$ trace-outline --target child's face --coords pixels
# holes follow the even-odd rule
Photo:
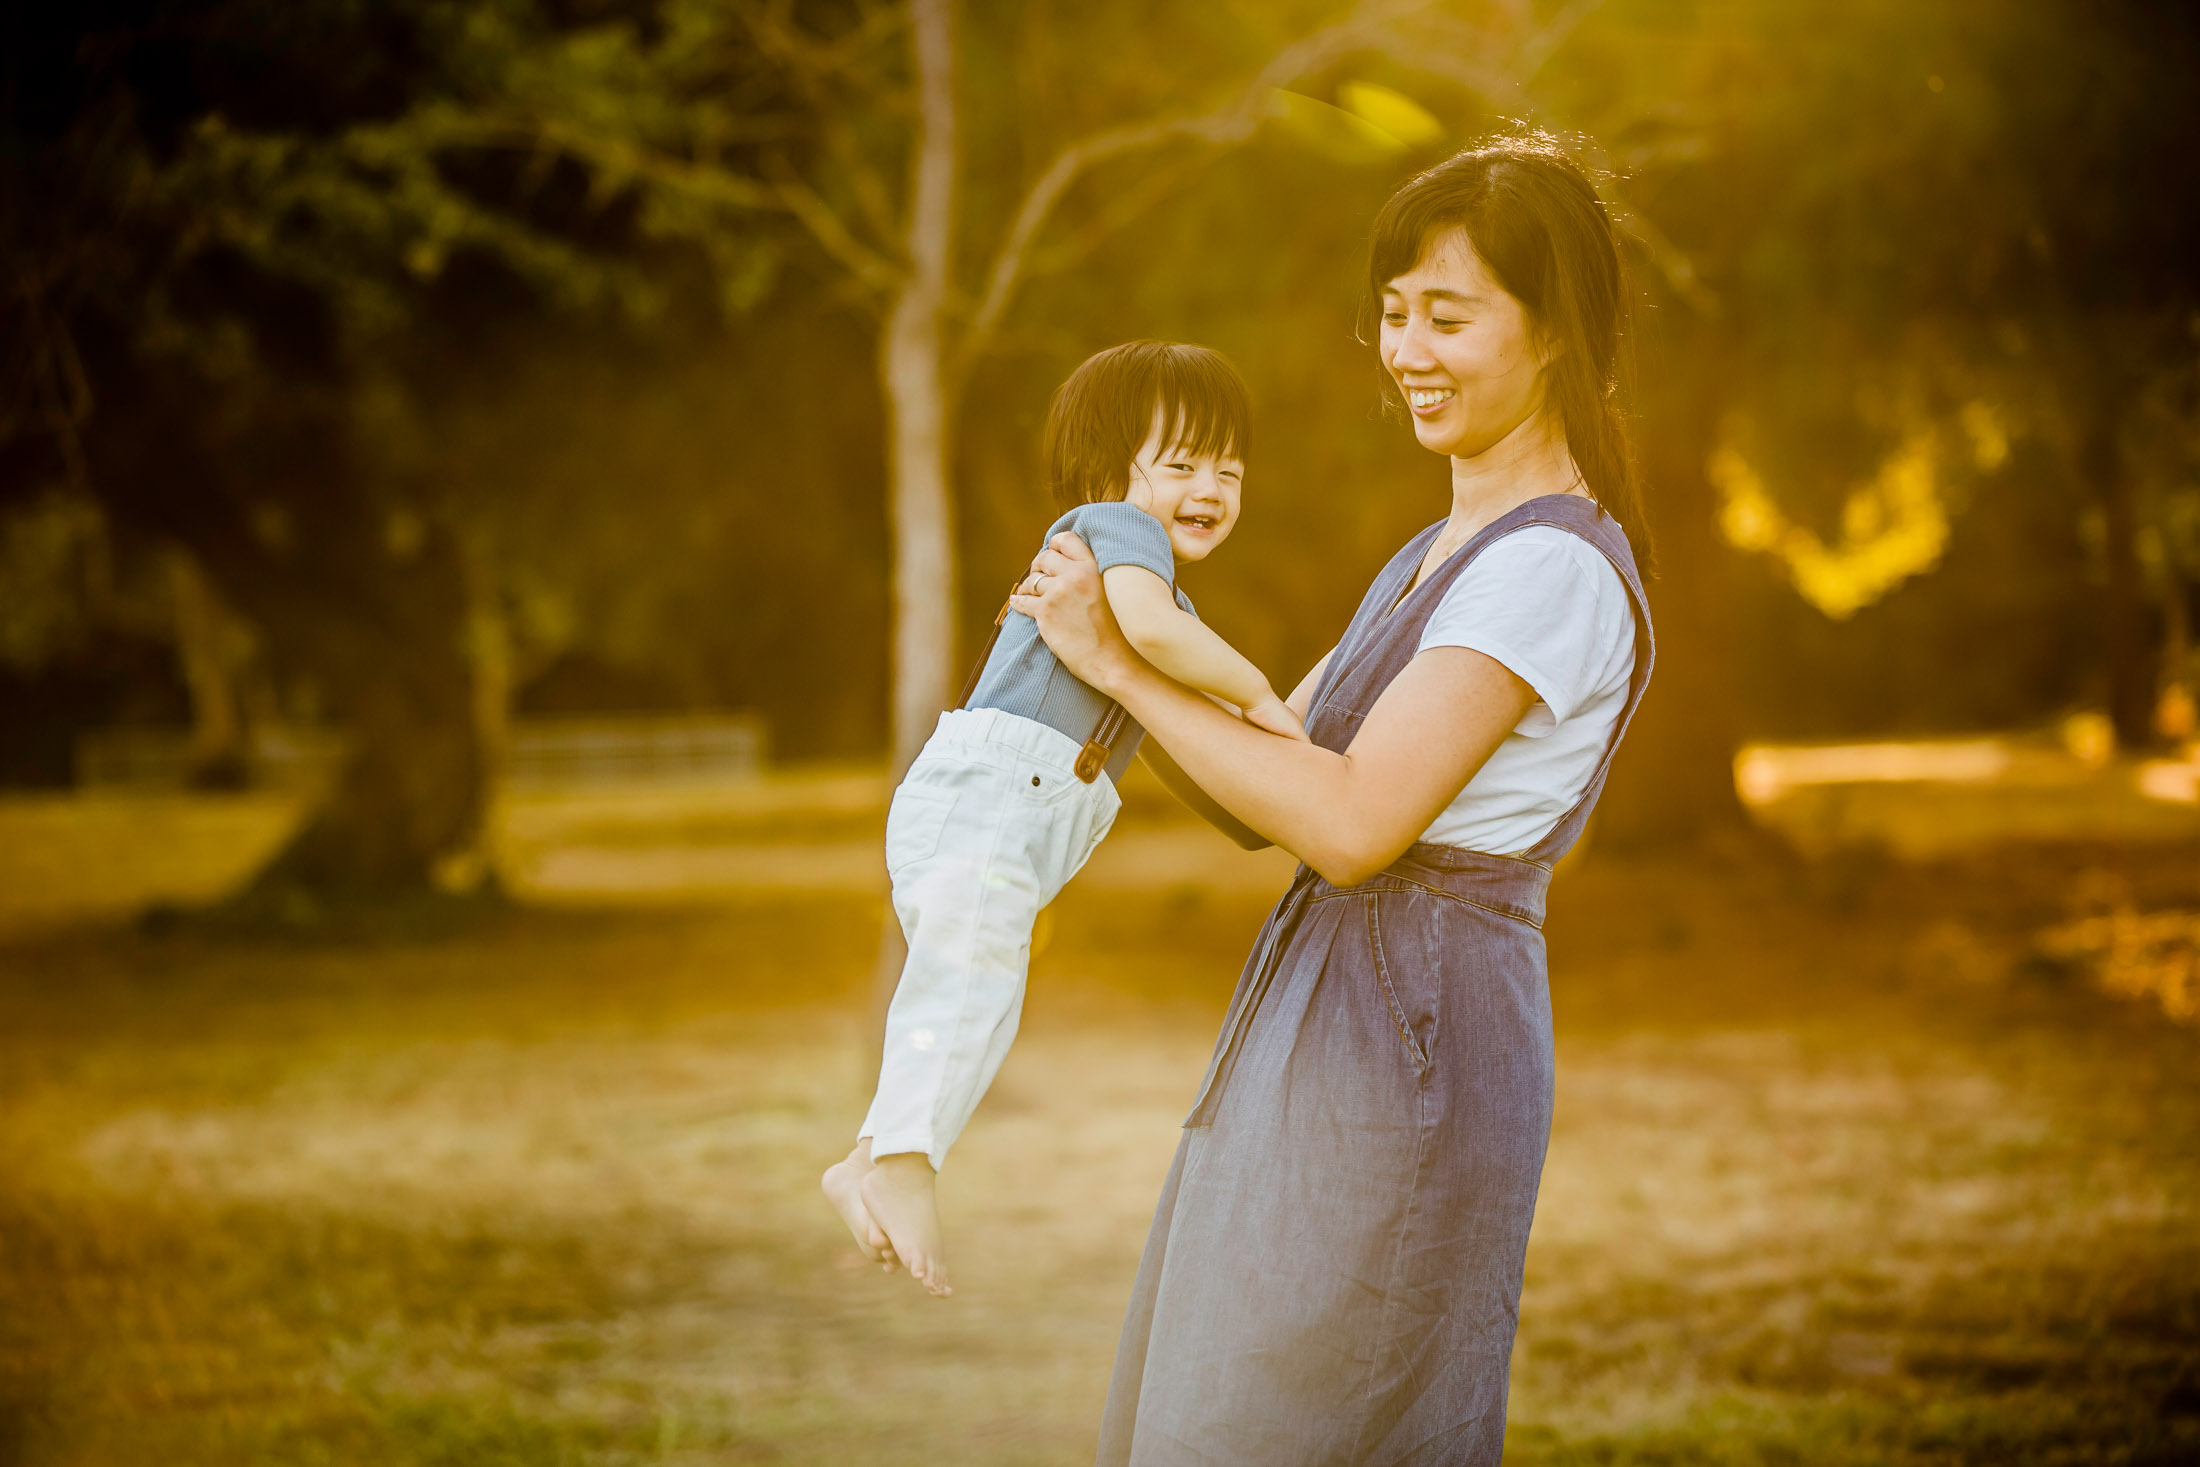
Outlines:
[[[1177,562],[1199,562],[1228,537],[1238,515],[1243,466],[1237,458],[1218,454],[1196,455],[1179,445],[1163,444],[1164,416],[1157,410],[1154,424],[1132,464],[1126,501],[1158,520],[1166,528]]]

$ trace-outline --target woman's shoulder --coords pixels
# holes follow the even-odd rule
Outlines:
[[[1469,595],[1501,583],[1515,588],[1542,587],[1545,594],[1578,595],[1587,590],[1599,600],[1616,596],[1623,604],[1628,594],[1619,572],[1605,552],[1586,537],[1554,524],[1530,524],[1509,532],[1488,544],[1447,589],[1447,596],[1465,586]]]
[[[1634,619],[1630,593],[1610,559],[1593,543],[1560,527],[1533,524],[1511,532],[1490,543],[1456,577],[1433,608],[1422,638],[1422,646],[1450,644],[1479,646],[1479,637],[1524,645],[1548,641],[1579,642],[1583,652],[1632,642]]]

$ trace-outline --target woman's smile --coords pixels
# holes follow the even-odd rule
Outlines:
[[[1458,396],[1456,388],[1420,387],[1406,386],[1405,391],[1409,406],[1417,417],[1431,418],[1436,416]]]

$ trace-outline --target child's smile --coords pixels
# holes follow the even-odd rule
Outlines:
[[[1157,412],[1155,424],[1132,465],[1126,501],[1160,521],[1168,533],[1175,558],[1182,563],[1202,560],[1228,537],[1238,513],[1243,463],[1227,453],[1198,454],[1179,445],[1162,445],[1165,425]]]

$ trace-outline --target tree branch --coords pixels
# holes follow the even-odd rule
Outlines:
[[[1524,81],[1538,74],[1551,56],[1564,43],[1589,15],[1601,6],[1604,0],[1573,0],[1548,24],[1530,36],[1515,54],[1514,69],[1516,80]]]
[[[789,214],[802,224],[835,260],[873,291],[890,294],[903,275],[899,263],[860,240],[841,217],[782,157],[767,161],[768,179],[758,179],[714,164],[693,162],[655,148],[596,134],[552,120],[536,119],[444,124],[437,129],[437,141],[481,144],[547,145],[594,166],[609,178],[632,177],[732,209]]]
[[[1243,142],[1257,130],[1275,91],[1354,52],[1373,51],[1411,69],[1446,76],[1487,97],[1517,92],[1522,77],[1533,73],[1600,0],[1577,0],[1517,48],[1513,68],[1493,67],[1467,59],[1488,44],[1477,36],[1452,51],[1417,42],[1398,23],[1438,10],[1435,0],[1363,0],[1346,19],[1313,32],[1276,53],[1230,103],[1207,112],[1181,115],[1107,130],[1070,145],[1057,154],[1027,192],[989,270],[983,292],[965,330],[958,361],[960,371],[982,355],[1029,267],[1035,239],[1074,182],[1100,163],[1171,141],[1189,138],[1224,149]]]
[[[1226,148],[1248,139],[1258,127],[1274,91],[1348,53],[1369,47],[1377,38],[1389,7],[1362,5],[1347,19],[1316,31],[1278,52],[1229,104],[1209,111],[1163,118],[1102,131],[1069,146],[1056,155],[1027,192],[988,272],[986,286],[964,333],[957,368],[964,371],[983,352],[1024,275],[1035,238],[1072,185],[1087,171],[1103,162],[1178,139],[1195,139]]]
[[[431,144],[457,144],[481,147],[546,145],[590,164],[608,175],[639,178],[731,208],[786,213],[787,206],[774,186],[715,165],[692,162],[656,148],[594,134],[550,119],[494,119],[437,122],[424,139]]]
[[[1212,160],[1211,152],[1188,153],[1172,166],[1153,168],[1115,198],[1098,217],[1086,223],[1067,240],[1041,251],[1035,248],[1027,258],[1023,273],[1025,277],[1057,274],[1076,267],[1109,236],[1133,222],[1175,191],[1189,176]]]
[[[839,214],[783,159],[772,160],[772,185],[782,205],[808,228],[813,237],[837,261],[867,287],[888,296],[906,279],[905,266],[868,246],[856,237]]]

